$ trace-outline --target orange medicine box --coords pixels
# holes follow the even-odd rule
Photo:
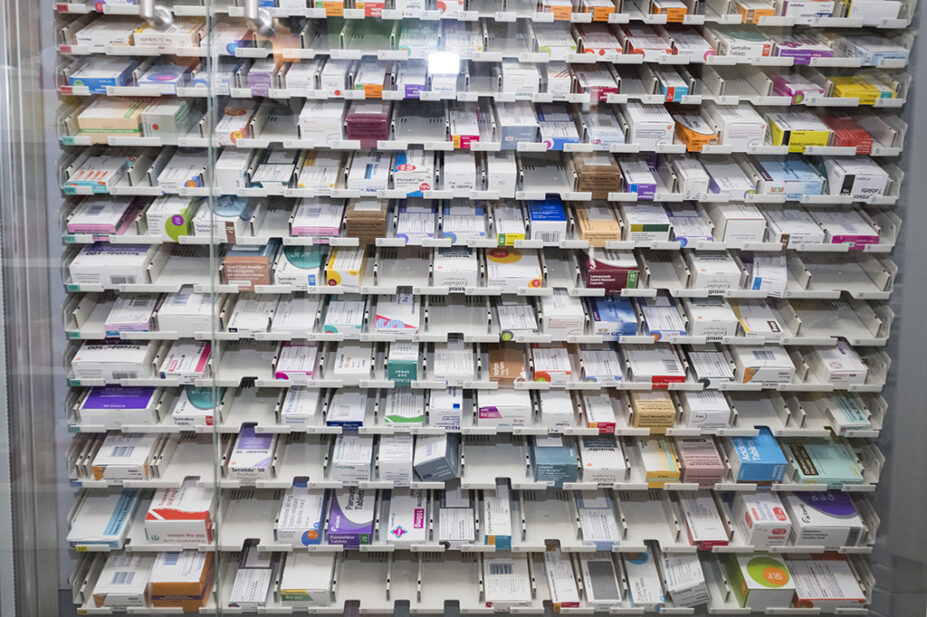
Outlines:
[[[700,152],[707,145],[713,145],[718,143],[718,135],[704,119],[699,114],[674,114],[673,118],[675,122],[675,132],[679,140],[685,144],[688,152]]]
[[[195,612],[207,604],[212,587],[214,576],[213,554],[194,550],[187,550],[178,552],[163,552],[158,554],[152,568],[149,581],[151,602],[153,607],[178,607],[185,612]]]

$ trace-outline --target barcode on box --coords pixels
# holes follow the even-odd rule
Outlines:
[[[542,242],[549,243],[553,243],[559,241],[559,234],[552,232],[543,232],[536,234]]]
[[[142,294],[130,298],[129,303],[132,308],[142,307],[146,305],[150,301],[151,297],[149,294]]]
[[[135,575],[135,571],[118,571],[114,573],[111,582],[112,585],[127,585],[131,584],[133,580]]]
[[[111,374],[114,380],[133,379],[137,378],[137,372],[133,371],[115,371]]]
[[[675,360],[669,359],[664,359],[663,361],[664,371],[670,373],[674,373],[677,369],[677,364]]]
[[[767,350],[753,350],[753,355],[755,359],[760,360],[769,361],[773,360],[775,356],[774,352]]]
[[[134,284],[136,283],[137,277],[133,276],[123,276],[115,275],[111,277],[111,283],[115,285]]]
[[[130,457],[135,448],[134,446],[115,446],[112,451],[111,456],[116,457]]]
[[[179,306],[186,305],[189,299],[192,294],[192,289],[185,287],[175,294],[172,303],[173,306]]]
[[[89,210],[89,214],[93,216],[99,214],[104,210],[105,206],[103,205],[93,205],[95,206],[91,206]]]
[[[173,566],[177,564],[179,559],[180,553],[178,552],[170,552],[164,554],[163,561],[164,561],[164,565],[169,566]]]
[[[501,575],[509,575],[513,574],[513,565],[510,563],[489,563],[489,571],[490,575],[496,576]]]

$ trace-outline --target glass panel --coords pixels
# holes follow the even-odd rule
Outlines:
[[[887,348],[892,327],[898,340],[921,342],[917,321],[894,324],[899,228],[927,225],[906,199],[909,136],[914,0],[784,2],[759,0],[81,0],[70,3],[6,3],[0,40],[12,80],[0,80],[10,138],[0,143],[4,300],[13,500],[10,526],[0,501],[0,545],[16,546],[17,614],[330,613],[582,612],[699,614],[911,613],[924,608],[923,557],[899,538],[924,543],[911,514],[888,506],[917,485],[919,469],[881,485],[886,453],[902,468],[918,455],[909,436],[889,441],[881,433],[919,431],[911,350]],[[927,249],[906,246],[904,263],[923,263]],[[898,384],[890,358],[907,361]]]

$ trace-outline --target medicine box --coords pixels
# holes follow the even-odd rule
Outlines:
[[[285,566],[280,580],[279,595],[281,603],[286,607],[305,607],[329,605],[332,601],[332,581],[335,575],[336,553],[294,551],[287,554]]]
[[[81,423],[88,425],[101,425],[108,428],[136,424],[154,424],[158,422],[162,390],[151,387],[141,387],[106,386],[91,388],[87,391],[78,408],[78,415]]]
[[[85,341],[71,360],[71,378],[83,380],[102,380],[107,383],[112,383],[127,379],[136,379],[150,376],[153,368],[152,364],[157,347],[149,343],[140,344],[118,341],[99,343]]]
[[[484,491],[481,523],[483,530],[483,544],[493,546],[498,550],[511,550],[513,530],[512,517],[512,497],[506,484],[497,484],[494,492]]]
[[[722,562],[736,600],[741,607],[748,608],[752,611],[764,611],[772,608],[788,606],[795,591],[794,582],[785,561],[767,553],[757,553],[752,555],[730,554],[723,555]]]
[[[396,486],[408,486],[412,483],[413,461],[413,436],[408,433],[397,433],[390,435],[384,435],[379,438],[376,460],[376,464],[379,474],[379,480],[387,482],[391,482]]]
[[[796,371],[794,363],[788,353],[783,347],[775,346],[731,346],[730,352],[735,364],[735,378],[742,383],[778,384],[788,384],[794,380]]]
[[[375,516],[376,492],[354,487],[341,488],[332,491],[332,496],[326,538],[329,544],[342,546],[350,549],[354,549],[371,544],[373,540],[373,529]]]
[[[275,469],[278,435],[271,433],[257,433],[253,425],[243,425],[229,457],[227,467],[229,477],[233,479],[248,480],[266,479],[272,477]]]
[[[845,442],[826,438],[787,443],[785,449],[790,465],[790,474],[793,480],[801,484],[821,484],[833,489],[839,489],[848,484],[860,484],[864,482],[863,468],[850,445]]]
[[[734,524],[743,536],[741,542],[759,549],[786,546],[789,541],[792,523],[786,510],[777,494],[773,492],[739,493],[734,494],[731,509]]]
[[[582,468],[582,482],[595,483],[601,485],[612,485],[625,479],[628,474],[628,466],[620,442],[613,436],[609,435],[583,436],[579,441],[580,464]]]
[[[104,547],[113,550],[122,548],[140,503],[140,497],[137,489],[124,489],[113,491],[96,491],[87,493],[82,496],[70,520],[70,526],[67,536],[68,548]]]
[[[147,606],[147,590],[150,571],[155,557],[150,554],[125,552],[127,553],[112,553],[108,555],[93,588],[92,597],[94,606],[99,609],[124,609],[128,607],[143,608]]]
[[[718,507],[710,491],[699,491],[693,493],[680,495],[679,502],[685,522],[689,544],[697,547],[702,550],[711,550],[716,546],[726,546],[729,542],[728,530],[718,511]]]
[[[162,552],[157,554],[151,567],[149,582],[149,592],[152,607],[173,607],[189,612],[196,612],[208,602],[215,574],[213,554],[200,552],[195,550],[186,550],[177,552]]]
[[[635,390],[630,392],[631,426],[637,428],[649,428],[652,434],[665,433],[666,429],[674,425],[676,417],[676,407],[670,395],[665,391],[660,390],[648,391],[639,391]]]
[[[639,439],[637,443],[640,458],[643,468],[645,480],[650,488],[663,488],[667,482],[678,482],[680,478],[680,467],[672,443],[664,437],[645,437]]]
[[[410,490],[396,489],[391,492],[389,500],[389,510],[386,528],[387,542],[394,545],[405,546],[424,543],[427,539],[428,529],[430,518],[428,492],[422,489]]]
[[[661,563],[665,584],[665,590],[676,607],[692,607],[707,604],[711,598],[705,578],[700,559],[697,554],[663,554]]]
[[[759,433],[755,436],[730,437],[726,450],[734,479],[738,482],[780,482],[784,477],[786,470],[787,462],[778,442],[767,427],[759,427]]]
[[[108,432],[92,461],[91,473],[94,480],[122,481],[127,480],[148,480],[150,475],[150,465],[162,447],[161,437],[153,434],[131,433],[122,434]]]
[[[790,543],[799,546],[814,546],[834,549],[846,546],[857,546],[864,535],[868,530],[861,518],[850,494],[837,490],[832,491],[783,493],[782,499],[792,521]]]
[[[157,490],[147,512],[144,523],[146,536],[149,542],[171,544],[207,544],[212,542],[213,534],[214,493],[211,489],[199,486],[192,480],[184,480],[180,488],[163,488]]]
[[[426,482],[444,482],[458,477],[460,461],[460,440],[458,435],[449,434],[445,435],[421,435],[416,438],[413,463],[415,472],[419,479]]]
[[[604,249],[605,250],[588,250],[581,259],[585,261],[584,271],[586,288],[602,288],[608,294],[620,293],[624,288],[635,289],[638,285],[641,269],[633,252]]]
[[[705,209],[714,225],[715,239],[730,244],[738,244],[756,242],[763,242],[766,231],[766,220],[756,206],[740,202],[732,202],[728,203],[711,203]]]
[[[681,481],[686,482],[697,483],[702,486],[712,486],[716,483],[722,482],[726,473],[726,468],[711,437],[677,437],[675,441],[676,451],[682,468]]]
[[[622,553],[621,557],[624,564],[628,589],[628,599],[632,607],[655,610],[659,611],[664,605],[664,592],[660,574],[655,563],[651,549],[647,548],[644,552],[630,553]]]
[[[290,488],[283,497],[275,521],[275,539],[279,542],[288,544],[294,547],[302,547],[321,544],[328,497],[327,491]]]
[[[505,388],[496,390],[481,390],[477,395],[477,421],[480,426],[511,427],[531,425],[533,417],[533,407],[530,395],[527,390],[515,390]]]
[[[616,241],[621,239],[621,228],[610,207],[606,204],[591,203],[587,205],[576,207],[575,212],[575,222],[579,237],[588,242],[590,246],[600,248],[604,247],[608,241]]]
[[[860,586],[857,576],[849,564],[845,556],[832,553],[823,555],[790,557],[787,562],[795,589],[794,604],[800,607],[819,610],[823,613],[839,612],[840,608],[859,609],[869,603],[869,599]]]
[[[638,326],[636,314],[630,300],[611,295],[598,298],[590,298],[587,304],[593,335],[602,336],[607,340],[618,340],[622,336],[632,336],[636,334]]]
[[[531,443],[531,458],[534,469],[534,477],[536,482],[540,482],[560,488],[564,482],[576,482],[578,477],[578,454],[574,444],[567,437],[555,435],[546,437],[538,436],[534,437]]]

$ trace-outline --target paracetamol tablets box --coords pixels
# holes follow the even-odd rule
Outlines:
[[[333,491],[327,531],[327,541],[331,544],[355,549],[360,546],[369,545],[373,539],[373,527],[375,515],[376,492],[353,487]]]

